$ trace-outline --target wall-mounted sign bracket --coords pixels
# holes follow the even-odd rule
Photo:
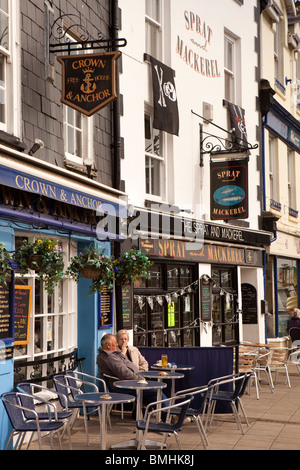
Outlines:
[[[231,156],[235,154],[248,154],[249,151],[258,148],[258,144],[252,145],[248,141],[241,139],[236,139],[232,128],[230,131],[229,131],[206,119],[202,116],[192,111],[193,115],[194,114],[223,132],[228,135],[223,137],[209,133],[203,131],[203,126],[204,125],[200,124],[200,166],[203,167],[204,165],[204,155],[209,154],[212,158],[212,156],[225,157]]]

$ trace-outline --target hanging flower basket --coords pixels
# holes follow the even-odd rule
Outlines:
[[[21,275],[27,274],[29,270],[33,270],[36,272],[38,280],[44,281],[44,287],[50,296],[52,295],[57,284],[64,277],[64,268],[63,253],[61,248],[56,241],[54,241],[48,238],[37,239],[33,242],[25,241],[23,245],[22,244],[18,250],[20,255],[19,262]]]
[[[97,247],[86,248],[78,255],[72,258],[69,268],[67,269],[67,273],[78,283],[81,276],[88,279],[92,279],[92,284],[89,290],[89,294],[102,291],[105,286],[111,288],[113,284],[114,273],[112,265],[112,258],[104,254],[104,250],[100,251]]]
[[[80,272],[81,276],[88,279],[95,279],[99,277],[102,274],[103,270],[99,268],[99,269],[87,266],[82,268],[81,267]]]
[[[11,274],[11,267],[10,262],[12,259],[12,254],[8,252],[4,243],[0,243],[0,285],[7,287],[7,283],[10,281],[11,277],[10,272]]]
[[[152,264],[148,257],[142,254],[140,250],[133,249],[127,252],[126,252],[119,258],[115,260],[113,264],[113,268],[115,272],[115,280],[118,285],[127,285],[136,280],[143,278],[149,278],[149,268]]]

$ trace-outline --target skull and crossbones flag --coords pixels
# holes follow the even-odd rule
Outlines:
[[[174,70],[152,57],[150,59],[152,67],[153,96],[154,106],[154,116],[153,127],[155,128],[179,136],[179,120],[177,96],[174,78],[175,74]]]
[[[230,116],[230,122],[231,126],[234,130],[233,134],[235,139],[235,143],[242,147],[247,147],[247,136],[245,118],[245,111],[239,106],[232,103],[228,103],[228,107]]]

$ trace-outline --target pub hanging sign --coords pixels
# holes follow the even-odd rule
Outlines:
[[[116,81],[116,61],[122,53],[117,52],[110,52],[94,54],[69,55],[61,56],[57,58],[62,65],[62,94],[61,101],[65,104],[88,116],[92,115],[102,108],[109,104],[117,98]]]
[[[211,161],[210,168],[210,176],[211,186],[210,190],[211,206],[211,220],[242,219],[248,218],[248,159],[244,159],[237,161],[229,161],[217,162]]]

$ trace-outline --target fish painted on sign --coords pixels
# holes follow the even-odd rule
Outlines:
[[[229,206],[235,205],[241,202],[245,199],[245,192],[241,187],[233,185],[228,185],[222,187],[218,189],[214,192],[213,197],[214,201],[220,205]]]

